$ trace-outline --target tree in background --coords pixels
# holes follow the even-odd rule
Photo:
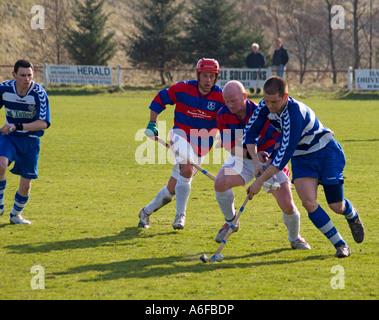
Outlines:
[[[85,0],[84,5],[77,0],[76,0],[74,9],[73,10],[73,16],[77,24],[78,30],[74,30],[66,29],[66,38],[64,44],[71,58],[76,64],[95,65],[106,65],[109,60],[117,53],[117,45],[112,39],[114,35],[113,31],[104,36],[106,23],[109,15],[104,14],[102,11],[105,0]]]
[[[64,43],[64,32],[67,27],[69,23],[69,11],[70,5],[68,0],[44,0],[43,5],[45,7],[47,14],[46,13],[47,21],[52,28],[52,33],[51,31],[52,38],[51,42],[52,46],[52,55],[55,55],[54,63],[58,64],[62,64],[67,53],[65,52]]]
[[[173,0],[146,0],[137,2],[135,12],[140,12],[140,17],[136,14],[133,19],[136,31],[128,36],[125,48],[130,61],[136,66],[152,68],[160,68],[161,84],[166,84],[165,76],[171,77],[162,69],[176,66],[181,56],[179,37],[182,30],[180,26],[182,20],[180,16],[184,8],[184,2]]]
[[[217,59],[222,67],[244,67],[245,58],[250,49],[252,42],[256,40],[252,31],[248,29],[248,25],[242,20],[237,1],[219,0],[197,0],[191,2],[191,6],[188,11],[189,15],[188,21],[185,25],[186,34],[182,41],[184,51],[186,54],[184,62],[194,64],[199,59],[205,57]]]
[[[240,24],[242,24],[245,31],[249,36],[250,43],[246,43],[245,50],[246,48],[246,57],[251,51],[251,45],[256,42],[259,46],[259,49],[264,55],[266,59],[266,67],[271,66],[272,64],[272,54],[271,49],[273,41],[272,41],[271,37],[276,38],[275,34],[271,33],[265,32],[264,25],[267,24],[272,24],[272,17],[266,19],[266,10],[262,5],[258,5],[247,0],[238,0],[238,8]]]
[[[337,78],[336,65],[335,48],[334,50],[335,45],[334,42],[333,31],[331,23],[332,17],[332,6],[336,4],[336,0],[325,0],[325,3],[327,7],[328,16],[327,20],[328,24],[328,31],[329,57],[331,65],[331,67],[333,71],[333,83],[336,84],[337,82]]]
[[[369,0],[368,7],[367,17],[364,22],[362,28],[363,33],[368,45],[368,61],[369,69],[373,68],[374,45],[373,43],[374,37],[374,33],[375,21],[378,21],[379,17],[379,6],[374,7],[374,3],[372,2],[375,0]],[[377,29],[379,29],[377,23],[376,24]],[[379,56],[379,51],[378,49],[377,55]]]

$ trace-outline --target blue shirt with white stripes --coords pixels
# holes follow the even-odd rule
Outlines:
[[[16,87],[16,80],[12,80],[6,81],[0,84],[0,108],[5,105],[6,123],[11,124],[19,124],[30,123],[39,120],[43,120],[47,122],[47,127],[50,127],[50,118],[49,101],[46,92],[43,87],[33,81],[28,91],[25,96],[18,95]],[[34,131],[20,131],[16,130],[8,134],[18,136],[39,137],[44,134],[44,130]]]
[[[325,147],[332,139],[334,134],[330,129],[325,127],[319,120],[311,108],[300,102],[288,96],[287,103],[281,113],[271,113],[265,103],[264,99],[259,103],[258,107],[254,112],[244,130],[244,137],[243,142],[246,144],[253,144],[257,145],[260,132],[268,118],[272,125],[280,134],[279,140],[280,146],[271,162],[272,165],[282,170],[289,161],[292,156],[299,156],[317,151]]]

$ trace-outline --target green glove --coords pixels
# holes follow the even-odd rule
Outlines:
[[[148,124],[146,129],[145,130],[145,135],[148,136],[158,136],[159,133],[158,130],[156,122],[152,121],[151,120]]]

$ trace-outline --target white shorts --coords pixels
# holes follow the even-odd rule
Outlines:
[[[205,157],[198,156],[193,149],[189,142],[184,138],[170,131],[170,139],[171,147],[182,155],[186,157],[195,163],[200,166],[204,158]],[[180,163],[186,162],[186,159],[184,159],[175,153],[173,153],[175,159],[175,163],[173,168],[172,177],[178,179],[180,175]],[[193,175],[196,175],[197,170],[195,167]]]
[[[226,168],[225,171],[226,176],[228,173],[236,175],[236,173],[241,176],[244,180],[246,185],[252,181],[255,177],[254,172],[254,164],[253,160],[245,158],[237,157],[231,154],[230,154],[223,164],[222,168]],[[279,172],[267,181],[268,183],[272,184],[275,182],[274,177],[279,184],[281,184],[289,179],[289,173],[288,169]],[[263,186],[263,188],[267,193],[271,190]],[[234,169],[229,171],[228,168]]]

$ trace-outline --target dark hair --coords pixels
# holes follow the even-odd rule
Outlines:
[[[284,97],[285,94],[288,93],[288,85],[285,79],[282,78],[277,76],[273,76],[266,80],[263,87],[264,93],[265,93],[269,95],[274,95],[278,92],[280,97]]]
[[[20,67],[25,68],[32,68],[33,71],[34,69],[33,64],[28,61],[24,59],[21,59],[17,61],[14,66],[14,72],[17,73]]]

